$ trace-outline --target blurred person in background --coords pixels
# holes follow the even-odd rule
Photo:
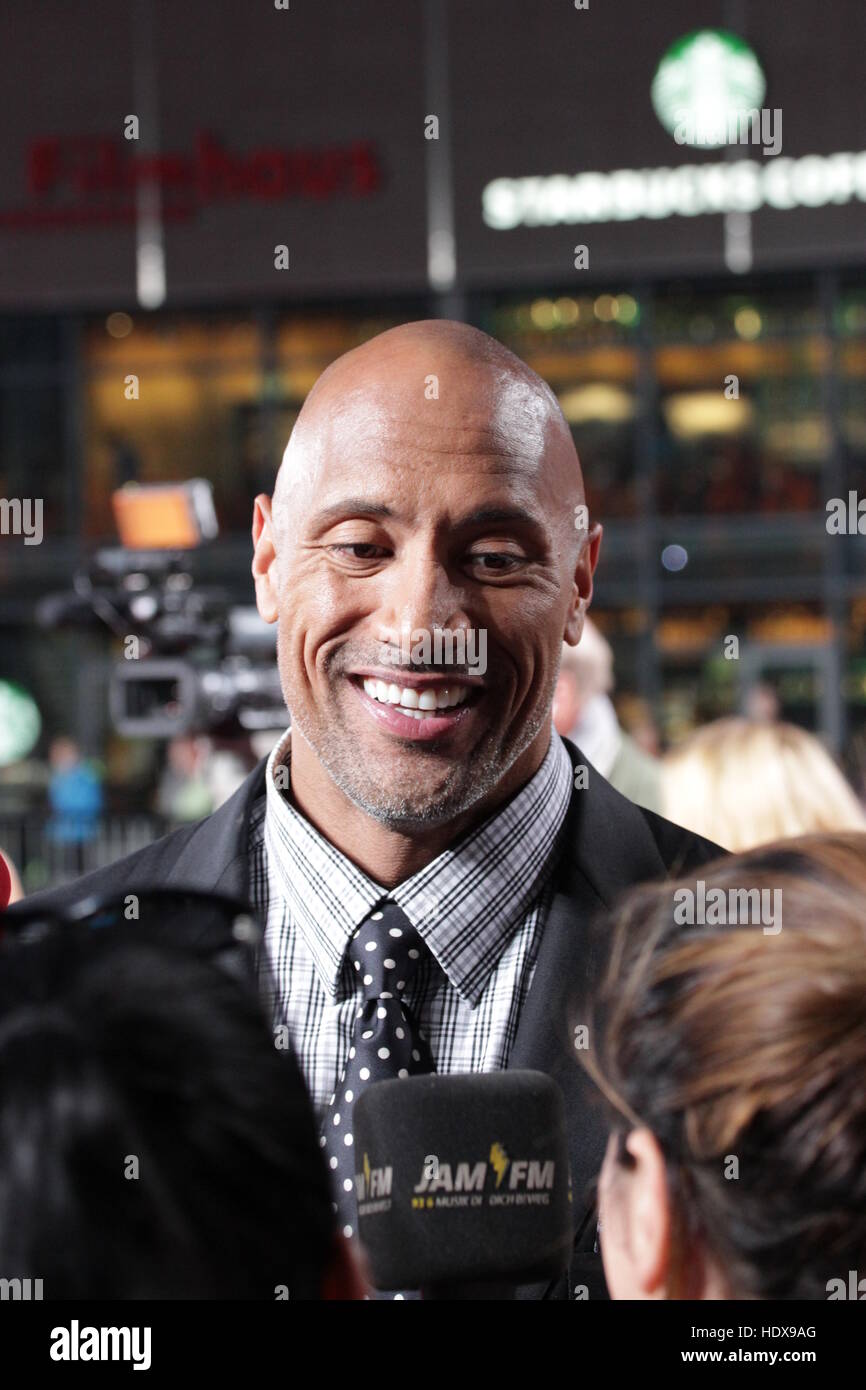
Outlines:
[[[778,694],[772,685],[764,681],[759,681],[750,686],[746,693],[744,703],[744,716],[752,722],[776,722],[781,716],[781,707]]]
[[[625,732],[632,738],[639,748],[653,760],[657,759],[661,752],[661,737],[658,725],[650,703],[638,695],[626,694],[619,697],[617,703],[617,710],[620,723]]]
[[[616,913],[599,1001],[605,1019],[599,1055],[579,1054],[611,1103],[614,1119],[599,1185],[600,1237],[608,1286],[614,1299],[834,1299],[850,1297],[850,1271],[866,1271],[866,835],[804,836],[702,867],[707,891],[779,890],[784,910],[783,930],[769,936],[757,925],[677,925],[676,893],[695,890],[695,880],[635,890]]]
[[[48,840],[58,847],[61,871],[66,874],[81,874],[86,868],[85,849],[96,837],[103,808],[103,795],[101,781],[95,769],[84,760],[76,741],[66,736],[59,736],[52,740],[49,752],[50,778],[47,792],[52,813],[45,830]]]
[[[818,738],[797,726],[785,723],[728,718],[706,724],[662,760],[663,813],[732,851],[740,851],[784,837],[833,830],[866,830],[866,811]]]
[[[175,736],[167,745],[166,762],[156,791],[155,808],[170,828],[180,827],[205,817],[224,804],[243,782],[256,761],[255,755],[244,743],[239,747],[232,741],[221,742],[211,737],[187,735]]]
[[[212,798],[213,809],[219,808],[241,787],[249,773],[257,764],[260,756],[255,752],[250,737],[222,739],[214,735],[210,735],[202,741],[203,772]],[[268,753],[279,736],[279,731],[274,731],[267,742]]]
[[[0,915],[0,1278],[41,1280],[44,1299],[221,1298],[363,1298],[364,1286],[348,1244],[337,1232],[325,1166],[306,1089],[291,1053],[277,1049],[254,991],[213,961],[151,939],[142,924],[121,940],[106,925],[90,932],[70,923],[44,940],[22,942]]]
[[[204,741],[188,735],[178,735],[169,741],[166,752],[166,763],[157,788],[156,810],[171,827],[197,820],[214,810],[213,796],[204,771]]]
[[[614,685],[612,649],[591,620],[587,617],[579,644],[575,647],[564,645],[552,709],[554,727],[559,734],[572,740],[595,768],[620,792],[638,805],[650,810],[661,811],[661,782],[659,766],[620,725],[610,696]]]

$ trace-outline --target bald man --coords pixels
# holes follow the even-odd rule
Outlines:
[[[591,596],[602,531],[586,515],[582,475],[570,432],[549,386],[499,343],[466,324],[430,320],[389,330],[332,363],[308,395],[285,452],[272,495],[254,499],[252,570],[260,614],[277,627],[279,671],[292,728],[233,798],[214,815],[81,882],[81,890],[122,891],[142,881],[208,887],[247,896],[265,924],[267,952],[277,985],[275,1019],[297,1051],[319,1118],[344,1234],[356,1231],[351,1116],[355,1096],[366,1083],[416,1073],[536,1068],[556,1077],[566,1097],[575,1203],[575,1252],[569,1276],[554,1288],[525,1289],[527,1297],[604,1294],[590,1185],[601,1164],[606,1136],[575,1059],[570,1003],[585,973],[587,923],[627,885],[706,861],[718,849],[623,799],[551,725],[562,642],[578,644]]]

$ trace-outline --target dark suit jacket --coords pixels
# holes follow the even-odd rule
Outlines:
[[[572,762],[589,766],[588,786],[572,792],[551,909],[542,934],[533,981],[522,1012],[508,1067],[540,1070],[556,1080],[564,1092],[575,1211],[575,1246],[570,1273],[554,1286],[537,1285],[520,1291],[523,1298],[564,1297],[578,1285],[585,1285],[590,1297],[607,1297],[600,1256],[593,1252],[596,1228],[591,1185],[600,1168],[606,1142],[604,1119],[592,1086],[576,1061],[569,1011],[587,971],[591,920],[606,910],[629,885],[693,870],[724,852],[718,846],[632,803],[620,794],[565,740]],[[154,884],[193,887],[248,898],[248,823],[254,800],[264,792],[264,760],[220,809],[202,821],[176,831],[128,857],[65,886],[27,900],[61,906],[90,893],[122,893]]]

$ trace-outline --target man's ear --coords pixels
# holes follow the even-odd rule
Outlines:
[[[271,507],[271,499],[264,493],[255,498],[252,527],[253,556],[251,569],[255,585],[257,609],[265,622],[272,623],[278,619],[278,591],[276,562],[277,558],[274,540],[274,526]]]
[[[370,1285],[366,1275],[363,1258],[356,1244],[339,1234],[335,1238],[332,1258],[323,1280],[321,1298],[327,1301],[359,1301],[369,1296]]]
[[[590,529],[581,547],[575,570],[571,602],[564,632],[564,642],[575,647],[579,643],[583,628],[584,619],[592,599],[593,591],[593,576],[598,560],[603,532],[601,524],[596,523]]]

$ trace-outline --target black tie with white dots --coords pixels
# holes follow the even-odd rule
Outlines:
[[[324,1118],[322,1136],[332,1175],[340,1227],[348,1237],[356,1234],[357,1206],[355,1186],[356,1163],[351,1120],[353,1103],[366,1084],[436,1071],[429,1045],[404,1001],[405,991],[428,948],[399,906],[386,900],[363,921],[348,946],[347,956],[363,985],[364,1001],[356,1014],[353,1036],[345,1070]]]

